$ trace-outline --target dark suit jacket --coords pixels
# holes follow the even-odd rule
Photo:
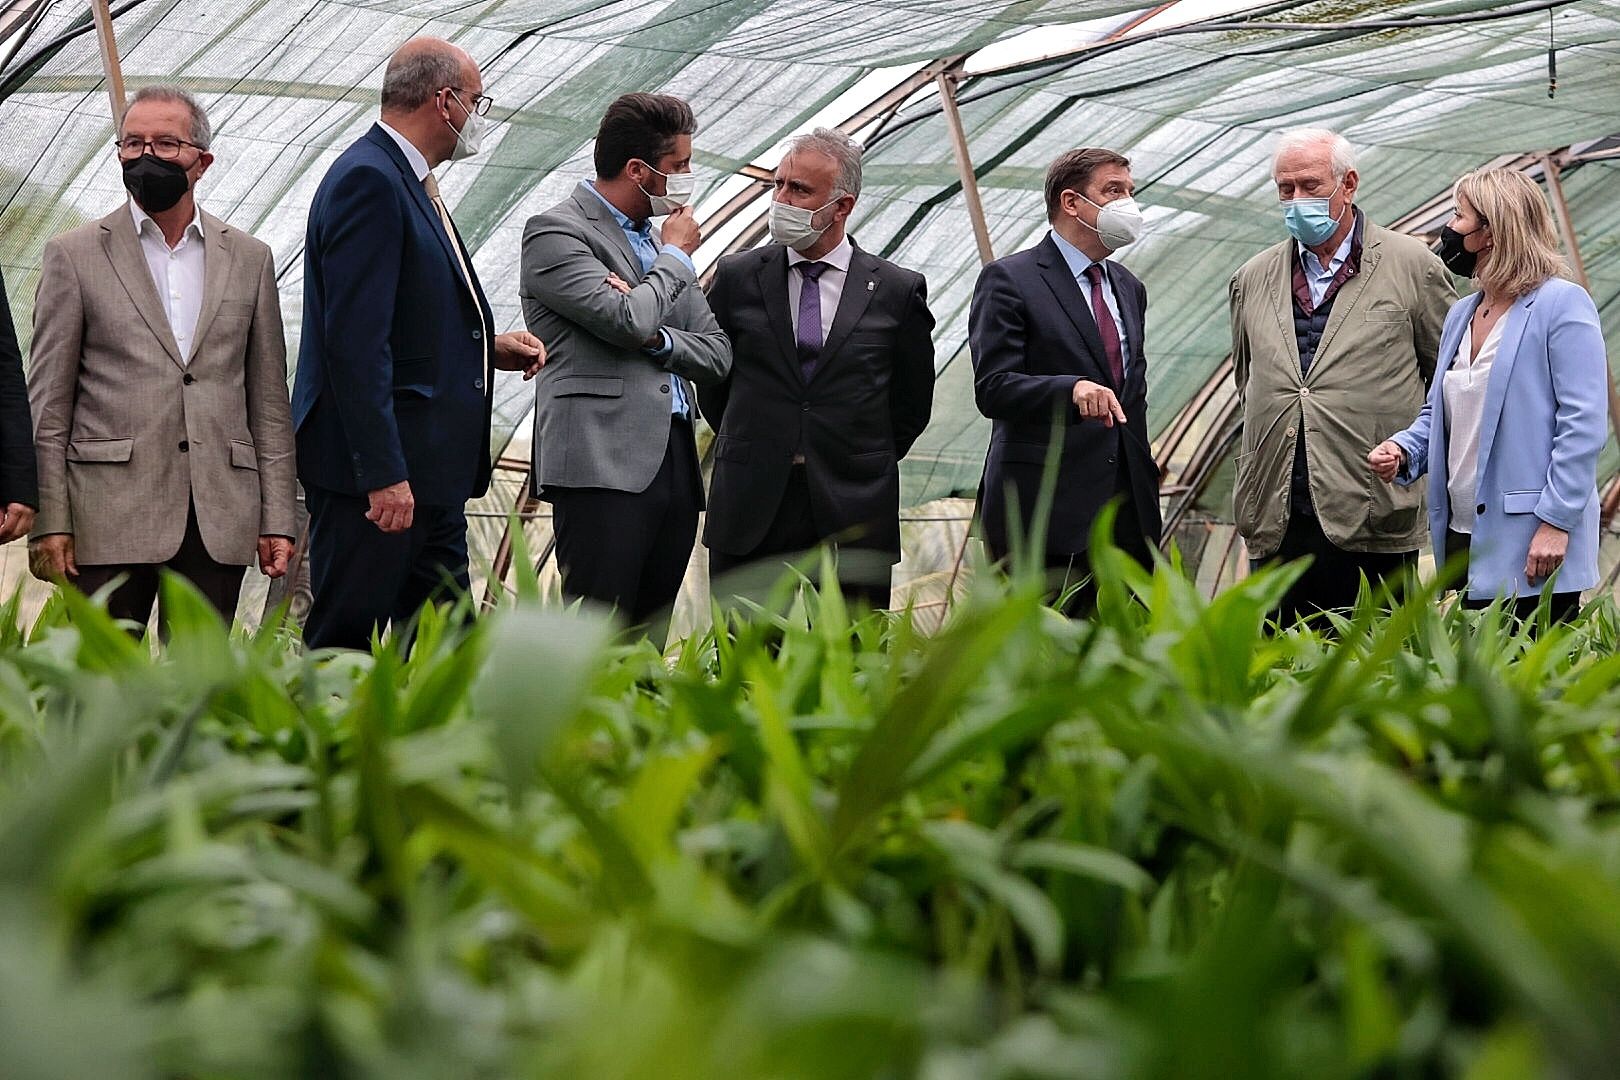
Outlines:
[[[1010,552],[1008,491],[1016,492],[1019,520],[1027,529],[1037,502],[1045,459],[1056,419],[1061,456],[1045,549],[1050,557],[1084,553],[1094,517],[1119,491],[1120,465],[1122,461],[1143,535],[1156,545],[1161,534],[1157,470],[1148,441],[1144,321],[1147,297],[1140,280],[1112,260],[1105,265],[1118,300],[1130,348],[1124,387],[1115,385],[1088,301],[1050,235],[1037,246],[988,264],[979,277],[972,301],[969,327],[977,406],[994,423],[978,498],[983,535],[994,558]],[[1073,386],[1083,378],[1112,388],[1119,399],[1128,421],[1109,429],[1097,420],[1081,420],[1072,400]]]
[[[425,191],[397,144],[379,127],[375,126],[340,156],[320,184],[310,210],[306,239],[303,326],[293,397],[300,479],[306,484],[356,496],[408,479],[416,502],[425,505],[457,506],[487,490],[490,473],[490,427],[493,381],[492,316],[480,285],[476,305],[465,284],[455,251]]]
[[[13,503],[21,503],[37,510],[40,503],[32,422],[20,351],[4,282],[0,279],[0,508]]]
[[[929,422],[934,379],[933,318],[927,306],[925,278],[854,247],[843,291],[818,364],[808,384],[801,374],[789,305],[787,248],[774,244],[721,259],[712,283],[708,302],[733,346],[734,360],[729,379],[698,391],[703,411],[718,433],[704,542],[712,550],[746,556],[760,544],[786,487],[794,453],[804,454],[814,520],[824,537],[899,555],[899,463]]]

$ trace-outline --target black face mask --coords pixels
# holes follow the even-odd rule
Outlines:
[[[161,213],[174,207],[189,190],[190,184],[186,169],[176,162],[167,161],[150,154],[145,154],[133,160],[122,162],[123,179],[124,185],[139,206],[149,214]]]
[[[1476,268],[1478,253],[1468,251],[1464,245],[1465,236],[1473,234],[1460,234],[1447,225],[1442,228],[1437,253],[1444,264],[1452,273],[1463,277],[1472,278]]]

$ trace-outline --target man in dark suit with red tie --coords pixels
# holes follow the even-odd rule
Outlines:
[[[1090,578],[1087,552],[1093,520],[1110,500],[1120,499],[1113,539],[1128,553],[1146,565],[1161,536],[1157,473],[1148,438],[1144,327],[1147,292],[1139,280],[1108,256],[1138,237],[1142,225],[1127,158],[1104,148],[1083,148],[1065,152],[1048,168],[1044,197],[1052,230],[1040,244],[985,266],[974,291],[969,326],[977,406],[994,423],[978,498],[981,529],[992,559],[1008,557],[1014,537],[1031,528],[1050,442],[1057,438],[1058,457],[1054,496],[1044,542],[1045,562],[1059,588]],[[1076,616],[1090,612],[1096,591],[1089,583],[1075,595],[1065,611]]]
[[[836,548],[838,581],[845,595],[882,609],[890,603],[891,567],[900,557],[898,464],[930,420],[934,376],[933,325],[923,277],[856,247],[844,231],[861,189],[861,149],[838,130],[820,129],[794,139],[775,172],[770,224],[774,244],[721,259],[707,299],[733,345],[734,362],[728,379],[698,391],[704,413],[718,433],[705,535],[717,595],[761,595],[803,552],[824,544]]]

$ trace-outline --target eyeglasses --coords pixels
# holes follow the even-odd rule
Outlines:
[[[459,87],[446,87],[452,94],[465,93],[470,95],[470,110],[481,116],[487,116],[493,104],[493,99],[483,94],[472,93],[465,88]]]
[[[113,142],[119,156],[126,159],[132,159],[141,156],[149,146],[154,155],[161,159],[173,161],[178,158],[185,147],[191,147],[199,151],[206,151],[205,147],[182,139],[171,137],[161,137],[154,139],[146,139],[136,136],[128,136]]]

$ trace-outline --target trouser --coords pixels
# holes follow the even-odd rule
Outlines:
[[[1456,558],[1460,564],[1460,575],[1457,580],[1463,593],[1462,603],[1465,608],[1480,609],[1487,607],[1492,601],[1484,599],[1471,599],[1466,596],[1466,585],[1468,578],[1468,560],[1472,536],[1448,529],[1445,539],[1445,555],[1448,562]],[[1570,622],[1580,610],[1580,591],[1567,592],[1553,592],[1549,604],[1549,623]],[[1540,602],[1539,591],[1537,595],[1517,597],[1508,602],[1507,609],[1523,622],[1532,619]]]
[[[1049,550],[1045,555],[1048,589],[1048,602],[1056,604],[1059,612],[1071,619],[1089,618],[1095,611],[1097,595],[1095,571],[1088,552],[1068,553]],[[1152,566],[1155,542],[1144,533],[1139,512],[1134,499],[1131,478],[1125,462],[1121,459],[1114,483],[1117,510],[1114,521],[1113,542],[1121,551],[1144,567]],[[992,549],[988,552],[994,561],[1005,562],[1011,553]],[[1065,601],[1062,596],[1071,588],[1076,589]]]
[[[387,535],[365,517],[369,499],[310,486],[304,490],[309,516],[309,561],[312,601],[304,627],[304,639],[311,648],[368,649],[371,635],[392,624],[395,634],[403,634],[419,609],[430,600],[447,599],[470,590],[464,506],[415,506],[411,528]]]
[[[763,538],[750,552],[739,554],[709,550],[710,583],[717,596],[739,595],[759,599],[767,594],[789,565],[799,568],[815,581],[820,569],[820,561],[810,552],[828,540],[814,520],[806,465],[792,465],[782,497]],[[892,557],[889,551],[858,546],[837,544],[837,583],[846,600],[876,609],[887,609],[891,603]]]
[[[1418,559],[1417,550],[1393,553],[1352,551],[1337,546],[1325,535],[1316,516],[1294,510],[1278,551],[1268,559],[1252,561],[1251,567],[1286,562],[1309,556],[1313,562],[1283,598],[1278,611],[1278,623],[1287,626],[1316,611],[1351,607],[1356,599],[1363,574],[1375,591],[1381,583],[1387,583],[1397,596],[1404,576],[1415,571]]]
[[[640,493],[605,489],[546,487],[542,495],[552,503],[556,551],[565,600],[583,599],[611,608],[660,643],[667,633],[668,618],[690,563],[702,501],[701,481],[690,421],[672,418],[664,458],[651,484]]]
[[[1050,598],[1061,614],[1070,619],[1088,618],[1095,613],[1098,593],[1096,575],[1088,551],[1069,555],[1048,553],[1046,564]],[[1127,480],[1122,473],[1119,491],[1123,494],[1114,523],[1113,543],[1126,555],[1145,567],[1151,567],[1153,544],[1143,532]],[[1064,600],[1064,593],[1074,586],[1079,586]]]
[[[245,569],[244,565],[219,563],[209,554],[201,537],[194,506],[190,506],[183,541],[176,553],[163,563],[139,564],[80,564],[78,578],[70,579],[73,585],[87,595],[96,593],[123,574],[125,579],[108,596],[107,610],[114,618],[134,622],[142,635],[152,615],[154,603],[158,601],[161,571],[168,570],[186,579],[195,586],[228,624],[234,620]],[[167,614],[159,608],[160,633],[166,624]]]

